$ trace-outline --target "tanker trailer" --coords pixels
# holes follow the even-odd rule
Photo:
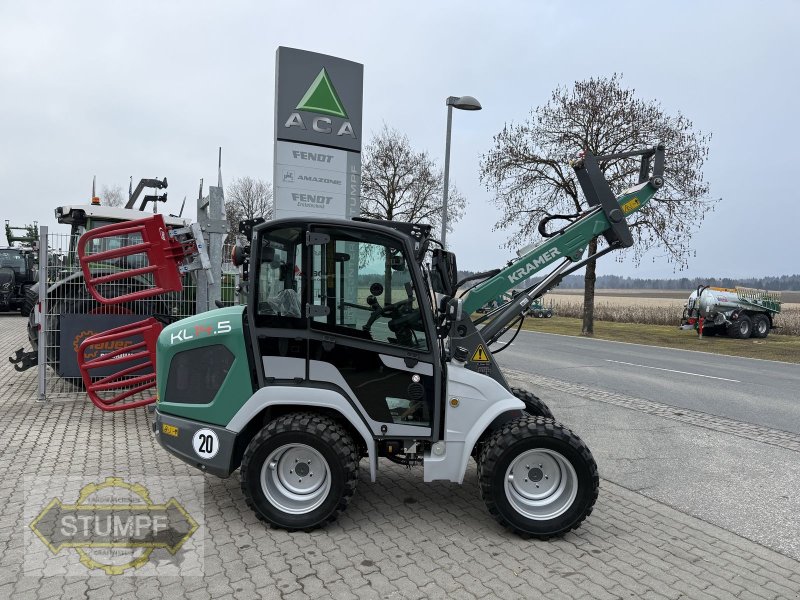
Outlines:
[[[781,302],[779,293],[745,287],[725,288],[706,286],[698,286],[697,290],[691,293],[685,306],[681,323],[681,329],[695,329],[701,337],[726,334],[732,338],[745,339],[750,337],[765,338],[774,326],[774,318],[781,311]]]

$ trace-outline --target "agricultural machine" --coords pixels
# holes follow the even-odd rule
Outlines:
[[[766,338],[774,326],[774,319],[781,310],[780,293],[742,287],[726,288],[699,286],[689,297],[685,307],[680,329],[695,329],[700,337],[727,334],[730,338],[746,339],[750,337],[759,338]]]
[[[145,195],[136,209],[135,205],[145,188],[162,189],[168,187],[166,179],[142,179],[130,197],[125,208],[101,205],[93,190],[91,204],[59,206],[54,210],[57,222],[70,226],[69,247],[64,255],[49,254],[47,273],[47,295],[51,300],[46,315],[40,315],[38,309],[40,281],[28,286],[24,297],[20,298],[23,315],[28,316],[28,335],[33,351],[18,350],[12,361],[18,371],[38,365],[39,328],[44,326],[46,333],[47,362],[60,372],[60,341],[63,315],[90,314],[170,315],[176,311],[177,298],[152,298],[135,304],[131,301],[116,304],[112,307],[105,305],[90,295],[78,260],[77,249],[78,240],[83,234],[111,225],[122,225],[141,218],[149,203],[157,204],[166,200],[166,194]],[[117,256],[112,252],[107,252],[103,258],[92,265],[93,275],[101,280],[95,291],[106,297],[131,297],[131,293],[150,286],[146,274],[115,279],[114,273],[127,273],[139,266],[143,259],[141,255],[121,254]],[[141,237],[136,231],[119,230],[117,235],[94,244],[93,252],[108,251],[134,245]],[[181,232],[184,238],[195,237],[190,219],[165,215],[164,222],[168,232]]]
[[[339,220],[290,218],[261,223],[251,230],[248,246],[237,248],[233,261],[245,268],[249,278],[247,305],[216,309],[163,326],[153,318],[85,339],[78,352],[87,392],[110,403],[135,395],[150,394],[143,402],[155,402],[154,433],[168,452],[205,472],[225,478],[239,468],[244,497],[261,520],[288,530],[309,530],[333,521],[347,507],[356,487],[360,460],[366,456],[371,480],[376,479],[380,457],[405,466],[422,465],[424,481],[462,482],[471,456],[477,463],[480,492],[490,512],[500,523],[525,536],[549,537],[574,529],[593,511],[600,481],[593,456],[580,437],[555,420],[547,406],[532,394],[508,385],[489,346],[523,319],[529,305],[566,275],[602,255],[633,244],[626,216],[643,209],[663,184],[664,146],[639,152],[597,157],[587,152],[572,165],[590,207],[558,231],[545,231],[545,242],[528,249],[506,267],[470,277],[483,280],[459,298],[455,254],[434,246],[430,226],[368,219]],[[597,161],[641,156],[639,184],[614,197]],[[471,320],[475,310],[545,268],[551,272],[505,305]],[[93,346],[133,334],[141,341],[133,347],[92,359],[83,355]],[[590,239],[603,235],[608,245],[591,258],[582,258]],[[112,363],[120,369],[119,376],[96,377],[94,371]],[[105,234],[82,238],[81,245],[93,243]],[[170,267],[165,258],[154,267]],[[372,282],[361,290],[358,281]]]
[[[37,253],[35,247],[38,240],[36,223],[25,227],[12,227],[6,219],[5,224],[6,237],[9,245],[5,248],[0,248],[0,311],[14,311],[23,308],[25,298],[28,291],[36,282],[38,273],[37,268]],[[24,235],[16,235],[14,231],[24,231]]]

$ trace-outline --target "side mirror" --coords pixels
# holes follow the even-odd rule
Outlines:
[[[434,292],[450,296],[454,296],[457,291],[458,275],[455,254],[441,249],[435,249],[432,254],[431,271],[431,284]]]

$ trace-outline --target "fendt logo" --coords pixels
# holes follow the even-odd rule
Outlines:
[[[300,113],[295,111],[302,111],[341,118],[345,120],[335,133],[336,136],[350,136],[355,140],[356,136],[351,124],[348,120],[348,115],[332,83],[329,75],[325,68],[322,69],[312,83],[285,123],[284,127],[288,128],[297,127],[303,130],[307,130],[307,125]],[[328,116],[318,116],[311,119],[311,129],[317,133],[334,134],[333,130],[332,121]]]
[[[297,204],[297,208],[323,208],[331,203],[333,197],[328,195],[318,194],[292,193],[292,198]]]

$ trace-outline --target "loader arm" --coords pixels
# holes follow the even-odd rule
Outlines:
[[[633,242],[626,218],[645,207],[663,185],[664,157],[664,146],[660,145],[643,151],[596,157],[587,152],[573,166],[589,207],[587,211],[571,217],[573,222],[562,229],[551,233],[544,230],[549,217],[540,224],[539,230],[545,238],[543,242],[522,250],[518,258],[468,291],[463,300],[462,317],[450,327],[451,351],[456,358],[464,361],[467,367],[491,376],[508,387],[488,347],[520,319],[530,304],[560,282],[563,277],[585,266],[588,262],[614,250],[631,246]],[[598,164],[599,160],[642,156],[638,183],[615,197]],[[471,316],[479,308],[548,268],[552,269],[538,281],[504,305],[473,320]],[[582,258],[591,240],[601,235],[607,240],[607,246],[591,257]],[[648,175],[653,158],[652,175]]]
[[[623,248],[633,244],[625,218],[645,207],[663,184],[663,145],[637,153],[625,153],[624,157],[641,155],[643,164],[639,183],[614,198],[607,182],[597,166],[597,160],[617,158],[623,155],[615,155],[595,157],[588,153],[579,161],[573,165],[590,208],[575,219],[571,224],[555,235],[547,238],[540,244],[524,249],[520,257],[513,261],[498,273],[475,286],[465,296],[463,304],[464,312],[470,314],[493,299],[503,294],[549,266],[565,260],[575,263],[579,263],[591,239],[599,235],[606,236],[610,248]],[[645,170],[651,156],[657,157],[653,175],[648,178]]]

